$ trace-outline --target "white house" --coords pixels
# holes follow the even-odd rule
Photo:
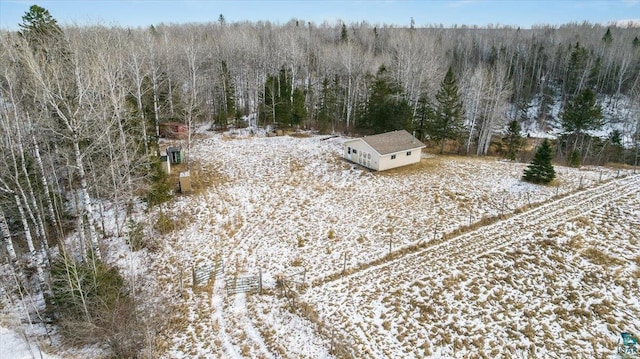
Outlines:
[[[416,163],[420,162],[421,154],[421,149],[426,146],[405,130],[396,130],[398,131],[389,132],[355,139],[346,141],[343,146],[343,157],[348,160],[374,170],[380,171]]]

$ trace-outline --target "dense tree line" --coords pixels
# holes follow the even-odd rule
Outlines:
[[[420,113],[426,103],[435,105],[437,93],[448,69],[455,75],[465,109],[464,128],[459,139],[467,153],[486,154],[493,134],[511,120],[535,122],[543,128],[571,99],[587,87],[593,90],[599,101],[620,109],[621,119],[631,122],[638,105],[627,100],[636,99],[640,86],[640,48],[637,28],[609,27],[587,24],[571,24],[558,27],[544,26],[528,29],[506,27],[492,28],[430,28],[375,26],[366,23],[346,24],[315,24],[295,19],[281,26],[267,22],[230,24],[221,20],[207,24],[162,25],[141,29],[95,27],[67,28],[64,33],[69,42],[82,42],[96,55],[102,54],[116,61],[117,74],[125,83],[128,104],[137,105],[135,111],[156,122],[172,119],[184,122],[214,121],[221,126],[238,121],[243,114],[259,113],[261,123],[273,122],[345,132],[364,132],[381,130],[369,116],[372,103],[378,100],[376,92],[384,86],[396,92],[392,96],[407,103],[411,110],[411,121],[398,120],[396,126],[416,130],[428,139]],[[379,78],[378,71],[385,68],[384,79]]]
[[[572,164],[618,160],[637,161],[640,121],[640,32],[637,28],[609,27],[587,24],[522,28],[414,27],[375,26],[365,23],[314,24],[295,19],[281,26],[267,22],[226,23],[223,16],[208,24],[161,25],[135,29],[102,26],[60,27],[49,12],[35,5],[24,16],[18,32],[0,32],[0,150],[0,223],[5,251],[22,287],[36,288],[60,313],[72,313],[75,320],[99,326],[93,308],[122,310],[123,303],[131,303],[121,277],[102,262],[102,238],[109,235],[99,222],[103,199],[115,204],[116,213],[136,198],[146,198],[150,206],[166,200],[168,189],[158,163],[159,124],[165,120],[187,123],[190,135],[197,124],[212,123],[217,127],[241,126],[248,115],[257,114],[258,125],[296,126],[330,132],[368,134],[404,128],[444,150],[447,142],[456,143],[459,152],[486,155],[496,134],[509,126],[503,141],[504,155],[515,160],[522,144],[521,128],[547,128],[556,118],[562,126],[555,152]],[[110,303],[90,304],[98,280],[104,280],[117,292]],[[79,259],[68,254],[61,244],[56,257],[50,251],[70,230],[76,230]],[[622,125],[603,139],[592,135],[603,126],[603,104]],[[117,213],[118,234],[125,231],[127,216]]]

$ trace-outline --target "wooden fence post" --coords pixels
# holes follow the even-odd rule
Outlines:
[[[182,298],[183,288],[183,274],[184,270],[181,264],[180,266],[179,283],[179,287],[180,295]]]
[[[195,269],[195,265],[192,265],[192,289],[195,289],[197,285],[197,282]]]
[[[344,254],[343,270],[342,273],[344,275],[346,271],[347,255],[346,251]]]

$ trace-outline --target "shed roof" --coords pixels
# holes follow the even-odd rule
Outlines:
[[[406,151],[407,150],[426,147],[422,142],[418,140],[412,135],[405,130],[397,130],[395,131],[369,136],[366,136],[361,139],[375,150],[381,155],[384,155],[396,152]]]

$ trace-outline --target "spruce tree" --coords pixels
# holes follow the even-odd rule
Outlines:
[[[603,36],[602,40],[605,44],[610,45],[613,40],[612,34],[611,33],[610,28],[607,28],[606,32]]]
[[[579,93],[578,96],[568,103],[562,115],[562,126],[565,132],[568,136],[568,141],[573,142],[568,152],[572,152],[580,148],[579,143],[582,143],[583,138],[586,131],[599,130],[602,126],[602,112],[601,108],[596,102],[595,92],[588,88]]]
[[[406,100],[402,97],[402,92],[399,86],[395,85],[384,65],[380,67],[371,87],[371,93],[369,98],[364,116],[364,120],[361,124],[372,129],[374,133],[380,133],[394,130],[403,129],[411,131],[411,123],[412,111],[410,106]]]
[[[290,125],[303,125],[307,119],[308,115],[307,110],[305,104],[305,91],[301,89],[296,87],[293,91],[292,95],[293,101],[291,105],[291,110]]]
[[[341,42],[344,43],[348,42],[348,32],[345,24],[342,24],[340,39]]]
[[[579,91],[581,90],[582,79],[589,62],[589,54],[586,48],[581,46],[578,41],[572,49],[567,67],[566,78],[564,83],[565,95],[571,98]]]
[[[329,78],[325,77],[322,82],[322,88],[320,94],[319,109],[316,117],[318,126],[321,133],[325,133],[329,130],[329,125],[335,121],[336,96],[332,82]],[[331,131],[335,130],[332,126]]]
[[[426,91],[423,91],[420,96],[418,100],[414,120],[414,129],[415,129],[417,138],[423,140],[426,135],[426,130],[428,122],[434,117],[434,110],[432,105],[429,99]]]
[[[509,123],[506,135],[502,139],[506,146],[506,150],[505,157],[510,160],[514,161],[517,157],[517,153],[524,144],[524,140],[521,135],[521,127],[518,121],[514,120]]]
[[[524,171],[522,179],[525,181],[538,184],[546,184],[552,181],[555,177],[555,171],[552,162],[553,155],[550,143],[546,138],[537,150],[532,161]]]
[[[458,139],[463,132],[464,122],[464,110],[461,102],[456,79],[451,67],[450,66],[441,85],[441,87],[436,95],[437,104],[434,115],[428,123],[427,128],[427,132],[431,139],[437,141],[441,141],[441,149],[440,153],[444,152],[445,143],[447,139]]]

